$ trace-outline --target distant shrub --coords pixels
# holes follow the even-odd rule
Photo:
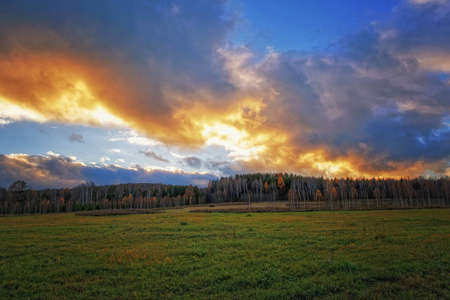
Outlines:
[[[74,210],[75,212],[80,211],[84,210],[83,209],[82,205],[80,203],[76,203],[74,206]]]

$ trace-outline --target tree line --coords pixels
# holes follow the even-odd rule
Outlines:
[[[139,184],[123,184],[98,186],[90,181],[73,188],[35,190],[30,188],[25,181],[18,180],[7,188],[0,188],[0,214],[26,214],[70,212],[83,210],[128,208],[139,209],[165,208],[179,206],[233,202],[244,202],[250,204],[256,202],[273,202],[274,209],[279,201],[287,201],[290,210],[322,209],[338,210],[382,208],[423,207],[443,207],[450,206],[450,181],[449,177],[435,178],[426,178],[420,177],[412,179],[368,178],[357,179],[351,178],[330,179],[321,177],[311,177],[284,173],[259,173],[230,176],[210,181],[206,189],[191,185],[185,186],[143,183]]]
[[[275,205],[277,201],[288,201],[288,205],[291,210],[305,210],[307,203],[313,202],[317,204],[315,207],[326,209],[336,210],[343,209],[388,208],[415,207],[438,207],[450,206],[450,181],[449,177],[435,178],[428,178],[420,177],[412,179],[408,178],[395,179],[389,178],[339,178],[332,179],[320,177],[311,177],[292,174],[273,173],[259,174],[245,174],[211,181],[206,190],[206,200],[211,203],[232,202],[240,201],[249,202],[273,201]]]
[[[160,208],[178,206],[191,205],[205,202],[205,197],[201,190],[196,186],[183,186],[145,183],[139,184],[123,184],[99,186],[92,182],[87,182],[76,187],[72,188],[54,189],[34,190],[29,187],[25,181],[19,180],[10,185],[8,189],[4,188],[0,188],[0,214],[28,214],[68,212],[99,209],[117,209],[121,208],[144,209]]]

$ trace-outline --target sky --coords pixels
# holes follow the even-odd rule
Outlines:
[[[100,185],[142,182],[206,186],[209,180],[236,174],[263,172],[283,172],[326,177],[387,177],[450,176],[450,0],[393,0],[381,1],[285,0],[173,1],[169,0],[95,1],[5,0],[0,3],[0,186],[7,187],[17,180],[24,180],[35,189],[71,187],[90,181]]]

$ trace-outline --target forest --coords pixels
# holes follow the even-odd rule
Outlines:
[[[256,202],[274,202],[274,208],[277,202],[286,201],[290,211],[300,211],[307,210],[307,204],[314,203],[313,209],[322,210],[348,210],[361,209],[446,207],[450,206],[450,181],[449,177],[437,178],[407,178],[403,179],[375,178],[367,179],[310,177],[284,173],[259,173],[230,176],[210,181],[207,187],[167,185],[167,184],[134,183],[100,186],[90,181],[72,188],[35,190],[29,187],[25,181],[18,180],[6,188],[0,188],[0,214],[35,214],[69,212],[85,210],[114,209],[147,209],[177,207],[191,205],[236,202],[244,202],[250,204]]]

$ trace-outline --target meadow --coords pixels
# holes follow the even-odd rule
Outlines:
[[[70,213],[0,218],[0,299],[7,299],[195,299],[271,299],[352,298],[376,299],[385,298],[408,299],[449,299],[450,273],[450,209],[427,209],[415,210],[255,213],[196,213],[178,209],[156,214],[101,216],[81,216]]]

